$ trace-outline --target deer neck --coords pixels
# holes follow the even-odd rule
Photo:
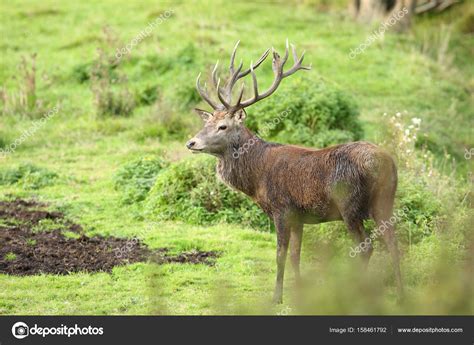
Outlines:
[[[260,174],[264,151],[266,150],[266,142],[254,134],[249,129],[244,128],[238,140],[230,145],[224,154],[218,157],[217,171],[219,176],[225,183],[238,190],[252,197],[254,196],[260,179]]]

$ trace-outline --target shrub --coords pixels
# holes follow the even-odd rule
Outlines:
[[[403,210],[403,216],[398,221],[398,235],[402,243],[411,245],[419,243],[430,236],[438,229],[445,218],[448,206],[459,207],[457,192],[461,190],[456,186],[452,185],[453,179],[440,173],[436,168],[433,154],[426,149],[416,150],[418,134],[421,128],[421,119],[414,117],[410,117],[405,113],[397,113],[393,116],[388,116],[384,114],[383,118],[385,123],[383,135],[384,140],[383,145],[398,162],[398,174],[399,180],[396,198],[399,210]]]
[[[39,99],[37,95],[36,61],[36,54],[32,54],[29,58],[22,56],[18,70],[18,74],[14,77],[17,81],[18,91],[12,90],[8,90],[5,88],[0,88],[0,100],[2,104],[1,113],[5,115],[18,115],[37,116],[45,110],[44,101]]]
[[[397,232],[401,241],[410,245],[420,242],[422,239],[431,235],[436,227],[437,223],[441,220],[442,214],[442,205],[440,201],[429,188],[426,179],[421,175],[414,175],[403,171],[399,173],[399,184],[397,196],[400,210],[404,210],[403,217],[399,220],[399,224]]]
[[[128,87],[126,77],[118,72],[118,67],[122,60],[113,55],[107,55],[106,52],[115,51],[118,47],[123,46],[116,35],[111,28],[107,26],[103,28],[103,36],[101,46],[98,50],[98,56],[89,72],[87,65],[83,71],[79,70],[80,81],[85,77],[85,73],[90,73],[91,89],[94,96],[94,102],[98,116],[128,116],[132,114],[135,107],[135,97]]]
[[[458,24],[458,29],[462,32],[466,34],[470,34],[474,33],[474,11],[472,10],[469,12],[465,13],[459,21]]]
[[[13,140],[14,139],[10,139],[10,133],[7,133],[7,132],[0,129],[0,149],[4,149],[9,145],[10,145]],[[1,150],[0,152],[0,159],[1,157]]]
[[[83,83],[90,80],[91,75],[93,66],[93,63],[89,62],[85,62],[87,63],[81,63],[75,66],[72,71],[71,76],[73,79],[80,83]]]
[[[163,159],[159,158],[154,158],[146,157],[134,160],[126,164],[121,168],[119,169],[114,178],[114,182],[115,188],[123,193],[122,201],[128,204],[143,201],[146,197],[149,191],[155,182],[157,174],[168,164]]]
[[[37,189],[52,185],[53,185],[58,176],[55,172],[52,172],[44,168],[38,167],[32,164],[22,164],[15,168],[7,169],[0,171],[0,185],[8,185],[21,184],[22,187],[26,189]]]
[[[109,60],[105,55],[103,51],[99,49],[99,60],[95,63],[91,77],[91,87],[94,97],[94,104],[96,108],[97,115],[102,116],[126,116],[131,115],[135,107],[134,97],[127,87],[125,78],[114,78],[111,74],[111,69]]]
[[[363,133],[361,125],[358,119],[358,109],[353,99],[337,88],[322,82],[317,82],[304,78],[297,78],[282,85],[276,94],[250,108],[247,124],[250,128],[263,136],[267,136],[271,139],[287,143],[321,147],[344,142],[357,140],[361,138]]]
[[[247,197],[241,193],[232,190],[216,178],[215,161],[212,157],[193,157],[172,164],[156,178],[156,182],[149,194],[147,200],[147,207],[153,218],[161,220],[179,220],[194,224],[212,224],[220,222],[236,223],[257,228],[263,230],[271,228],[268,217]]]
[[[159,90],[157,85],[151,85],[136,91],[136,103],[139,105],[150,105],[156,102],[158,98],[159,94]]]
[[[138,58],[132,57],[128,60],[131,65],[136,65],[138,75],[147,75],[151,73],[155,73],[161,75],[162,75],[170,71],[173,65],[173,61],[169,58],[160,54],[153,53],[153,54]]]
[[[133,112],[135,105],[133,99],[133,95],[127,90],[118,90],[110,89],[103,83],[98,83],[94,89],[95,97],[95,103],[97,114],[101,116],[129,116]]]

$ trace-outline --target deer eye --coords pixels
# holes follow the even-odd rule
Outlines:
[[[218,127],[218,130],[226,130],[227,128],[227,126],[226,125],[222,125]]]

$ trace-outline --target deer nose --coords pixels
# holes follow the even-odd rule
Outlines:
[[[191,140],[187,142],[186,146],[189,150],[190,149],[197,143],[193,140]]]

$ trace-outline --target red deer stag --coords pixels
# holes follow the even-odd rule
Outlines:
[[[242,61],[236,69],[234,63],[238,42],[230,56],[230,77],[223,86],[217,76],[218,62],[211,73],[217,98],[211,98],[206,90],[206,85],[202,88],[198,77],[195,85],[200,95],[213,109],[212,113],[199,109],[195,110],[205,122],[204,128],[185,144],[193,153],[206,153],[218,157],[217,173],[225,183],[251,197],[275,223],[277,238],[277,273],[274,300],[277,304],[282,302],[283,279],[288,246],[297,286],[300,282],[300,258],[303,224],[343,220],[356,243],[360,244],[368,238],[363,225],[364,219],[373,218],[377,226],[386,225],[382,237],[392,257],[398,290],[401,295],[402,289],[398,250],[393,224],[387,221],[391,217],[397,183],[397,171],[393,159],[382,149],[368,142],[354,142],[321,149],[313,149],[267,142],[253,134],[244,124],[246,113],[244,109],[274,93],[282,80],[300,70],[308,70],[312,67],[302,66],[304,53],[298,58],[295,47],[291,45],[294,64],[289,70],[283,71],[289,55],[288,40],[283,58],[274,49],[272,63],[274,78],[269,89],[261,93],[258,87],[255,69],[260,66],[269,54],[270,48],[248,69],[242,70]],[[253,82],[253,96],[243,101],[244,84],[233,101],[233,89],[237,81],[251,73]],[[361,255],[366,266],[373,251],[370,241]],[[252,140],[253,145],[241,155],[235,155],[239,148]]]

